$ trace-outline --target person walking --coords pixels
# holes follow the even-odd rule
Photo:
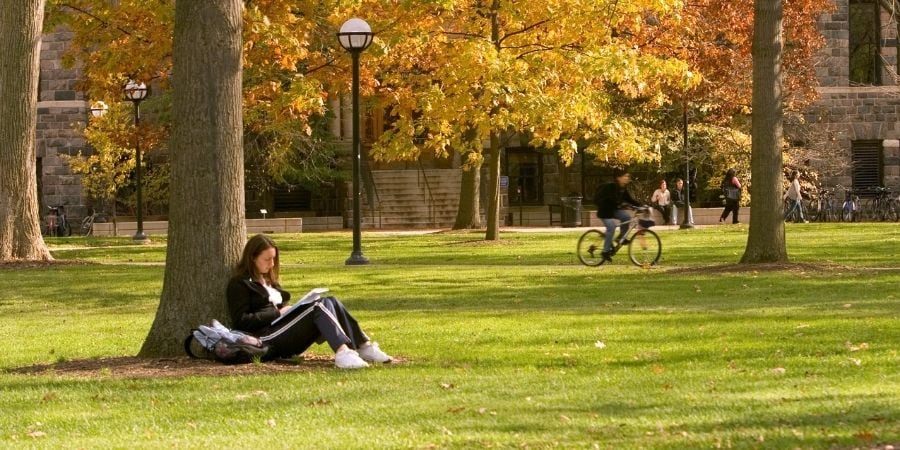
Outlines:
[[[803,215],[803,209],[801,204],[802,196],[801,187],[799,181],[799,173],[797,170],[793,170],[790,175],[790,183],[788,189],[783,196],[783,200],[790,199],[790,203],[784,214],[784,220],[787,221],[796,211],[799,218],[798,220],[804,223],[809,223]]]
[[[725,207],[719,220],[719,223],[724,223],[730,213],[732,214],[732,223],[736,224],[740,223],[738,218],[741,196],[741,184],[737,177],[734,169],[729,169],[724,176],[721,186],[725,199]]]

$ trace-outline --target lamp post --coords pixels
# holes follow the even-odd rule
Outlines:
[[[148,242],[149,240],[143,230],[142,193],[142,158],[140,144],[140,138],[138,133],[140,120],[140,102],[144,100],[149,94],[149,88],[143,83],[133,81],[129,81],[124,88],[124,95],[125,99],[132,102],[134,106],[135,147],[136,151],[136,209],[137,229],[132,239],[136,241]]]
[[[92,103],[89,109],[90,113],[91,113],[92,117],[97,118],[103,117],[108,111],[108,106],[105,102],[101,101],[97,101]]]
[[[353,18],[344,23],[337,34],[338,39],[342,47],[350,53],[352,58],[352,114],[353,178],[352,182],[353,188],[353,247],[351,255],[346,261],[345,265],[364,265],[370,262],[362,253],[361,245],[360,216],[360,185],[361,151],[359,115],[359,56],[372,42],[374,34],[369,26],[363,19]]]
[[[693,229],[694,227],[692,219],[692,214],[690,202],[690,191],[691,187],[690,168],[689,169],[690,160],[688,137],[688,124],[687,103],[686,100],[683,104],[682,126],[683,124],[683,146],[685,154],[686,173],[685,180],[685,208],[683,220],[679,228],[682,229]]]

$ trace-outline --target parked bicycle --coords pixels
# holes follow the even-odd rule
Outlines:
[[[839,217],[842,222],[855,222],[861,220],[862,214],[860,200],[858,194],[854,192],[852,188],[845,188],[839,184],[836,189],[843,189],[845,193],[845,198],[841,208],[840,216]]]
[[[104,222],[102,214],[98,214],[96,211],[92,210],[90,215],[84,217],[81,222],[81,226],[79,228],[81,235],[85,236],[89,236],[93,235],[93,227],[96,222]]]
[[[650,217],[652,210],[648,207],[635,208],[636,215],[627,222],[628,228],[624,235],[615,240],[611,252],[611,256],[615,255],[621,248],[627,246],[629,257],[632,263],[640,267],[649,267],[655,265],[660,259],[662,248],[661,241],[657,234],[649,228],[656,224]],[[606,262],[602,254],[605,238],[605,231],[598,229],[592,229],[585,232],[579,239],[577,246],[577,252],[580,262],[588,266],[599,266]]]
[[[48,206],[49,212],[44,230],[44,234],[48,236],[71,236],[72,230],[67,218],[64,204],[56,206]]]
[[[882,187],[875,187],[872,191],[876,194],[871,201],[869,211],[873,220],[884,221],[897,221],[900,217],[898,217],[898,209],[900,206],[897,199],[890,188]]]
[[[817,197],[812,201],[810,203],[810,220],[820,222],[829,222],[837,220],[837,214],[835,210],[834,189],[820,188],[817,193]]]

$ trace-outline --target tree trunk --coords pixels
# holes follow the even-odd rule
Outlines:
[[[753,44],[752,141],[751,164],[752,182],[750,188],[752,207],[747,245],[741,263],[781,262],[787,261],[782,212],[782,154],[781,149],[783,116],[781,78],[781,58],[783,45],[782,32],[782,0],[756,0]]]
[[[173,84],[173,127],[170,149],[172,167],[167,257],[162,294],[155,320],[140,352],[141,357],[175,356],[183,353],[181,342],[191,328],[214,319],[228,322],[225,289],[232,268],[239,258],[246,239],[244,200],[241,93],[242,83],[241,50],[242,4],[241,0],[216,0],[200,1],[180,0],[176,2],[175,17]]]
[[[460,197],[456,219],[452,228],[455,230],[466,229],[477,229],[482,227],[480,211],[480,193],[481,171],[481,163],[470,167],[464,166],[462,174],[460,189]]]
[[[490,138],[489,181],[488,214],[487,213],[486,235],[485,240],[499,240],[500,218],[500,187],[499,178],[501,174],[500,158],[501,150],[499,135],[493,131]]]
[[[20,260],[47,261],[52,258],[41,236],[37,186],[35,141],[40,49],[44,12],[44,0],[18,0],[6,3],[0,9],[0,96],[0,261]]]

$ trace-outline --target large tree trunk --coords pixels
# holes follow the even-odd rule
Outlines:
[[[464,166],[461,179],[460,192],[460,196],[456,219],[452,228],[455,230],[466,229],[476,229],[482,226],[480,210],[480,193],[481,171],[481,163]]]
[[[0,91],[0,261],[19,260],[52,260],[51,256],[42,238],[40,230],[40,214],[38,209],[35,141],[40,49],[44,11],[44,0],[18,0],[6,3],[0,9]]]
[[[500,197],[500,185],[499,180],[501,173],[500,156],[502,151],[499,136],[496,132],[492,132],[490,139],[489,178],[489,187],[488,208],[485,240],[499,240],[500,220],[500,210],[501,206]]]
[[[782,0],[756,0],[753,44],[752,143],[751,163],[752,181],[750,188],[752,207],[747,245],[741,263],[779,262],[787,260],[782,212],[782,154],[781,149],[783,116],[781,78],[781,58],[783,45],[782,32]]]
[[[239,258],[246,239],[244,205],[241,94],[242,83],[241,50],[242,2],[238,0],[178,0],[176,4],[175,17],[173,85],[173,126],[171,142],[172,173],[167,256],[163,289],[156,318],[140,352],[141,357],[182,355],[181,341],[191,328],[211,319],[228,320],[225,289],[232,268]]]

